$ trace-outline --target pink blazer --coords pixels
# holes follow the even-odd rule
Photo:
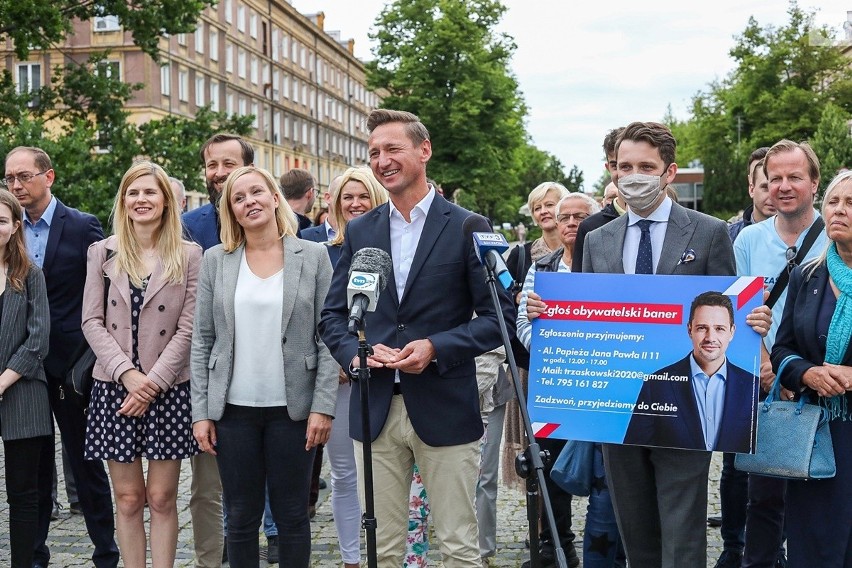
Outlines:
[[[186,263],[186,272],[183,282],[171,285],[164,279],[161,264],[155,268],[148,283],[139,318],[138,345],[139,359],[143,372],[163,390],[189,380],[189,360],[198,275],[203,250],[196,244],[184,241],[183,246]],[[115,255],[108,259],[108,251],[116,251],[118,241],[114,235],[91,245],[88,250],[86,283],[83,297],[82,330],[97,359],[93,372],[93,378],[104,381],[114,381],[125,371],[133,369],[132,356],[131,304],[129,279],[126,273],[119,271]],[[104,273],[110,277],[110,284],[106,313],[104,311]]]

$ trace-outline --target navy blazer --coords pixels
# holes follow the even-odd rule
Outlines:
[[[204,251],[221,243],[217,215],[212,204],[208,203],[203,206],[187,212],[182,215],[182,221],[184,229],[184,235],[186,239],[198,243]]]
[[[66,206],[54,196],[57,202],[49,233],[42,270],[45,282],[50,312],[49,352],[43,363],[48,376],[64,379],[67,370],[73,362],[69,359],[84,339],[81,328],[81,316],[84,284],[86,279],[86,263],[88,246],[104,238],[100,223],[95,216]]]
[[[782,385],[796,393],[803,389],[802,376],[810,367],[823,365],[825,357],[825,337],[820,341],[819,334],[825,335],[825,330],[818,330],[818,314],[827,294],[834,294],[829,284],[829,272],[824,262],[815,269],[812,275],[806,279],[802,267],[797,267],[791,274],[788,286],[788,293],[783,314],[771,355],[773,371],[777,372],[781,362],[789,355],[798,355],[802,359],[790,360],[781,377]],[[852,340],[840,364],[852,367]],[[847,398],[852,397],[847,391]]]
[[[323,224],[306,228],[300,231],[299,238],[319,243],[323,243],[329,240],[325,222]]]
[[[462,223],[470,212],[436,196],[432,202],[410,271],[402,300],[398,299],[393,271],[374,311],[366,314],[366,336],[369,343],[401,348],[417,339],[430,338],[437,357],[421,374],[400,373],[400,388],[412,426],[422,441],[431,446],[459,445],[479,439],[483,433],[475,371],[474,357],[501,345],[501,335],[497,316],[485,279],[485,270],[477,259],[471,240],[463,238]],[[347,369],[357,353],[358,339],[347,332],[347,281],[353,253],[365,247],[377,247],[390,253],[389,204],[384,204],[349,222],[319,326],[323,340],[341,366]],[[375,440],[385,424],[393,395],[394,371],[390,369],[371,369],[369,406],[371,426],[371,439]],[[363,442],[360,397],[351,396],[349,435]],[[513,309],[508,293],[502,291],[499,296],[510,334],[514,334]]]
[[[677,419],[665,413],[658,415],[640,414],[634,411],[623,443],[631,444],[706,450],[704,436],[690,377],[689,381],[672,381],[650,380],[643,384],[637,404],[667,403],[677,407]],[[727,452],[751,452],[754,447],[755,431],[754,427],[758,398],[758,381],[753,374],[727,361],[727,378],[721,424],[713,450]],[[667,373],[671,376],[692,376],[688,354],[685,358],[654,373],[660,375]]]

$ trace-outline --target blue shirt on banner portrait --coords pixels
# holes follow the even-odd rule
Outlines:
[[[759,383],[760,337],[744,320],[762,301],[763,279],[759,277],[680,276],[567,273],[537,273],[535,288],[549,309],[533,322],[528,405],[536,436],[613,443],[746,453],[754,452]]]

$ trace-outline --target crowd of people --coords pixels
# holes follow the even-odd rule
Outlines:
[[[517,285],[491,299],[484,269],[462,228],[471,213],[449,201],[425,173],[433,150],[427,127],[409,112],[379,109],[369,115],[369,167],[352,167],[329,183],[325,211],[310,220],[318,190],[311,172],[293,169],[278,179],[254,164],[254,149],[241,137],[221,132],[206,141],[199,152],[210,203],[184,214],[183,185],[149,160],[132,164],[117,188],[108,238],[95,217],[64,205],[53,192],[58,176],[43,149],[21,146],[7,153],[0,197],[0,431],[4,449],[12,567],[42,568],[50,564],[50,522],[55,500],[54,419],[99,568],[173,567],[178,542],[177,489],[182,460],[190,459],[195,566],[257,567],[261,556],[258,532],[264,528],[268,562],[298,568],[311,563],[310,520],[315,509],[323,450],[330,464],[331,500],[341,563],[348,568],[364,563],[361,517],[368,494],[374,502],[376,555],[380,568],[426,566],[430,525],[446,568],[487,566],[497,555],[496,484],[502,446],[504,483],[520,487],[512,462],[530,443],[505,365],[500,320],[505,319],[523,390],[529,377],[532,322],[548,308],[535,286],[537,272],[764,276],[766,300],[745,321],[761,338],[760,384],[767,392],[781,366],[782,397],[821,406],[828,416],[838,472],[831,480],[792,481],[744,473],[734,468],[734,453],[725,453],[720,487],[721,519],[707,519],[708,473],[719,430],[704,428],[698,450],[631,444],[595,443],[583,543],[575,549],[570,494],[546,476],[556,535],[545,518],[533,531],[542,567],[555,567],[560,544],[570,567],[701,567],[707,564],[706,522],[720,523],[724,549],[716,567],[852,567],[852,459],[843,453],[852,443],[852,347],[852,171],[834,176],[817,211],[820,163],[809,144],[783,140],[752,153],[746,178],[752,205],[732,225],[676,203],[676,140],[665,125],[639,121],[607,133],[603,146],[612,180],[601,202],[551,181],[533,188],[527,201],[538,238],[528,241],[524,224],[506,263]],[[386,288],[364,318],[369,342],[370,400],[365,407],[358,396],[359,338],[350,333],[349,278],[357,253],[365,248],[384,250],[392,260]],[[76,393],[65,377],[85,344],[95,355],[91,393]],[[694,352],[705,382],[736,378]],[[566,441],[544,437],[534,440],[556,458]],[[713,301],[694,310],[732,315],[729,303]],[[372,471],[372,486],[364,485],[366,465]]]

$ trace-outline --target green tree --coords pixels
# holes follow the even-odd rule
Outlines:
[[[814,37],[831,38],[828,28],[814,28],[814,13],[804,11],[791,1],[788,11],[789,21],[781,27],[761,26],[753,17],[729,53],[737,66],[728,76],[693,97],[692,118],[680,134],[690,153],[694,151],[705,167],[704,206],[706,211],[723,216],[742,208],[749,203],[744,180],[747,157],[754,148],[771,145],[780,139],[807,140],[813,137],[827,104],[834,103],[848,116],[852,111],[852,70],[847,59],[832,41],[813,41]]]
[[[844,111],[837,105],[831,103],[826,105],[816,131],[812,139],[812,145],[821,162],[821,178],[820,189],[824,190],[840,169],[852,167],[852,138],[849,127],[850,114]]]
[[[403,109],[417,114],[429,129],[432,139],[433,155],[429,165],[429,175],[439,181],[450,198],[457,188],[465,188],[465,204],[489,216],[493,216],[501,202],[518,187],[519,155],[525,144],[524,123],[525,107],[515,78],[509,70],[509,61],[515,47],[509,36],[494,31],[506,8],[497,0],[395,0],[385,7],[376,20],[376,32],[370,36],[379,43],[374,50],[375,59],[367,64],[369,87],[385,89],[388,94],[383,103],[384,107]]]

